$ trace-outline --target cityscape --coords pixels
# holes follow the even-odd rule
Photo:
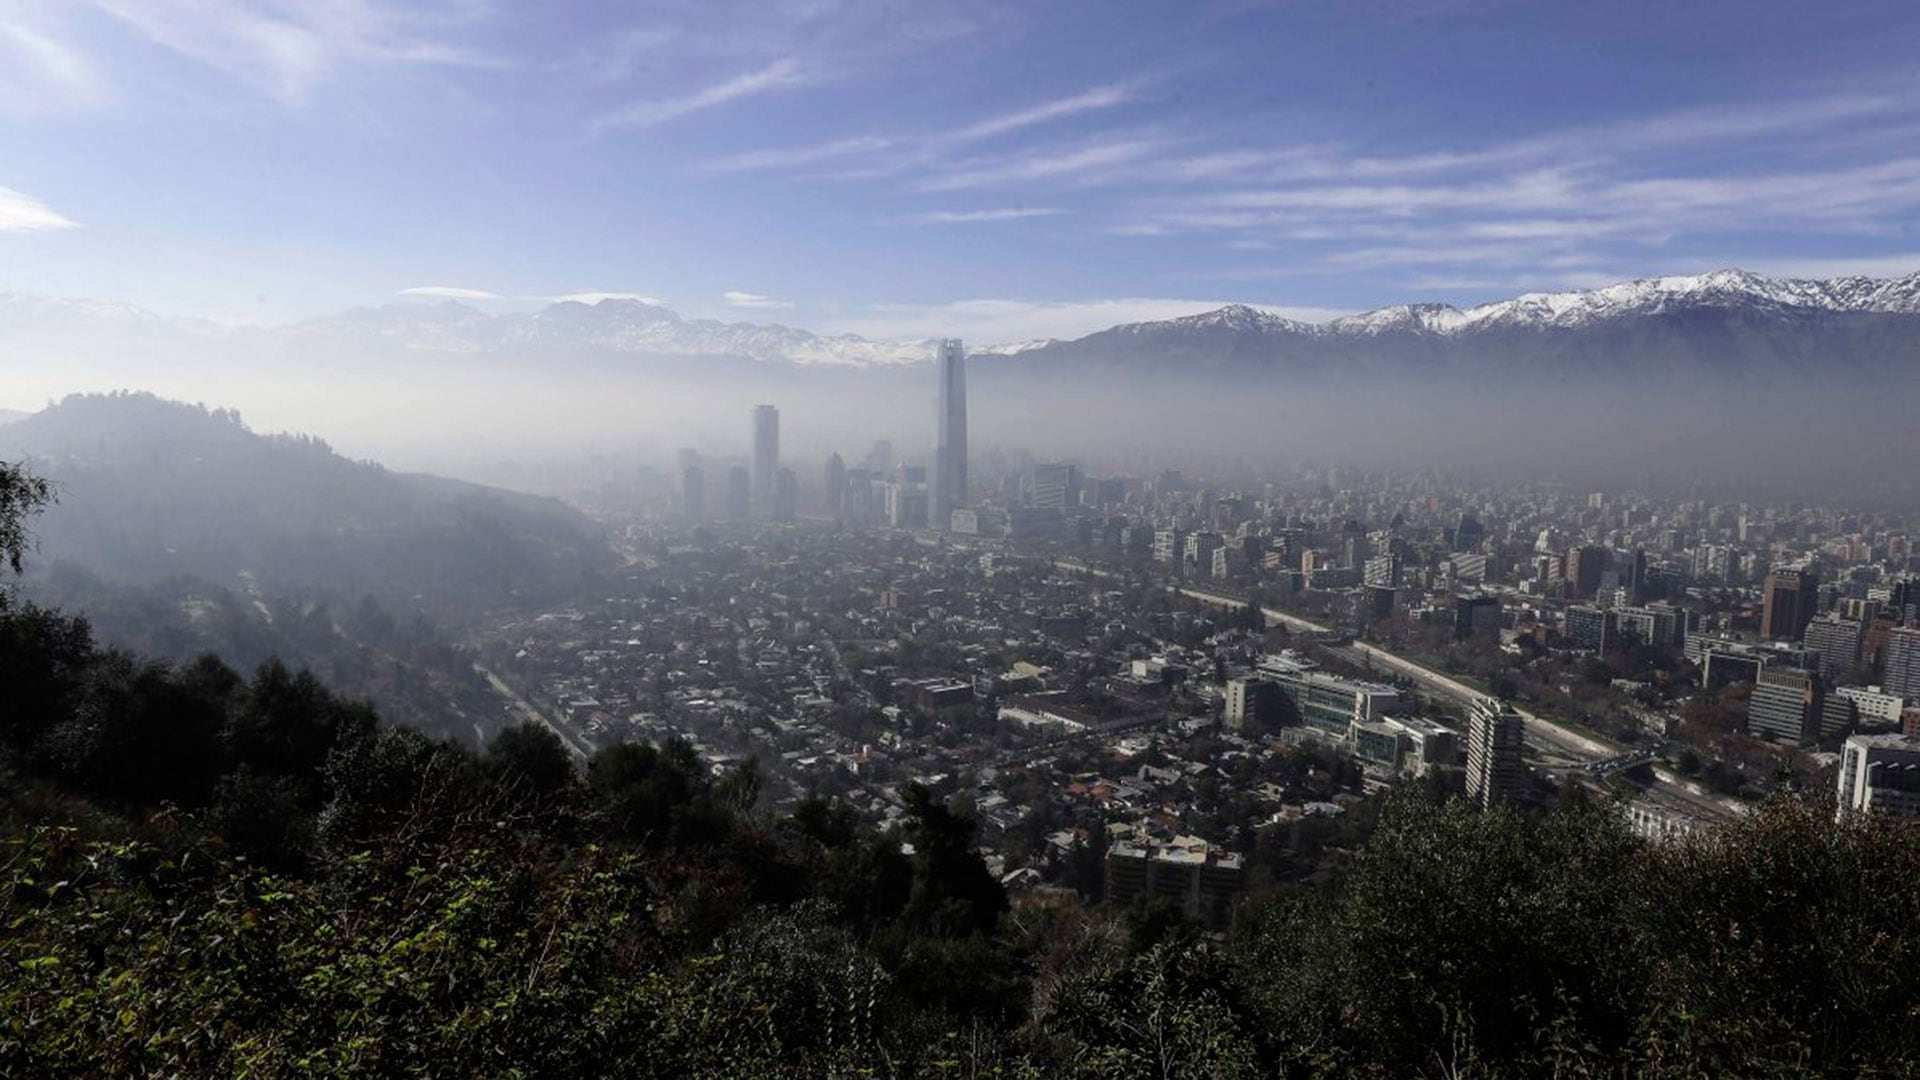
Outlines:
[[[713,768],[756,757],[777,801],[832,794],[884,827],[904,814],[901,785],[916,782],[978,811],[988,863],[1009,887],[1070,889],[1115,900],[1177,892],[1188,916],[1224,930],[1235,895],[1301,867],[1299,851],[1337,833],[1337,819],[1393,783],[1428,783],[1482,803],[1547,804],[1575,786],[1614,803],[1636,834],[1662,842],[1738,817],[1775,791],[1823,788],[1839,812],[1920,814],[1920,560],[1910,517],[1790,504],[1722,503],[1694,492],[1588,491],[1543,483],[1479,487],[1432,472],[1402,476],[1311,464],[1281,476],[1124,475],[1076,462],[996,460],[968,476],[964,348],[951,339],[939,344],[925,451],[899,451],[883,436],[869,450],[802,464],[781,456],[778,405],[754,406],[746,465],[685,448],[670,506],[622,527],[631,590],[490,628],[483,646],[559,734],[583,753],[615,741],[687,738]]]
[[[1920,162],[1919,4],[1509,0],[700,0],[0,0],[0,1076],[724,1080],[1577,1080],[1920,1076]]]

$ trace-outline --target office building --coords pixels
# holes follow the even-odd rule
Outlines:
[[[1748,734],[1799,745],[1810,745],[1816,741],[1820,733],[1822,698],[1818,675],[1805,669],[1783,666],[1765,666],[1758,671],[1748,703]]]
[[[1401,584],[1402,560],[1400,554],[1389,552],[1368,558],[1364,563],[1362,580],[1366,586],[1390,589],[1398,588]]]
[[[1333,740],[1347,740],[1353,722],[1374,720],[1400,708],[1401,700],[1397,688],[1341,678],[1277,657],[1268,657],[1260,663],[1260,676],[1272,681],[1286,702],[1287,720],[1299,722],[1314,733]]]
[[[1590,650],[1597,653],[1605,653],[1613,646],[1616,630],[1615,612],[1590,606],[1575,606],[1567,609],[1564,614],[1564,637],[1568,644],[1575,648]]]
[[[750,499],[752,514],[764,518],[772,515],[775,477],[779,460],[779,414],[776,406],[763,404],[755,407],[753,413],[753,434],[751,464],[751,486]]]
[[[926,528],[928,524],[929,498],[926,485],[901,479],[886,485],[885,515],[888,523],[892,528],[909,530]]]
[[[1224,722],[1229,729],[1238,732],[1259,729],[1273,722],[1277,715],[1279,691],[1272,681],[1255,676],[1232,678],[1226,684],[1224,698]]]
[[[1079,506],[1080,482],[1078,467],[1071,464],[1035,464],[1030,471],[1028,486],[1028,502],[1032,507],[1065,511]]]
[[[1798,640],[1818,610],[1818,574],[1811,564],[1801,563],[1776,568],[1767,575],[1763,588],[1763,607],[1761,623],[1761,636],[1768,639],[1785,640]]]
[[[937,428],[928,504],[931,523],[936,530],[948,528],[951,510],[966,504],[969,495],[967,413],[964,347],[959,339],[942,339],[937,343],[936,370],[938,381]]]
[[[1920,817],[1920,736],[1900,734],[1851,735],[1843,745],[1837,780],[1837,798],[1839,814],[1877,812],[1904,818]]]
[[[1685,641],[1685,618],[1682,610],[1665,603],[1656,603],[1643,606],[1626,606],[1615,610],[1617,628],[1623,633],[1630,633],[1640,642],[1662,648],[1680,648]]]
[[[1854,718],[1864,724],[1882,727],[1897,727],[1901,722],[1905,704],[1899,696],[1887,692],[1880,686],[1858,687],[1853,685],[1834,688],[1831,696],[1852,702]]]
[[[1912,703],[1920,703],[1920,628],[1900,627],[1888,630],[1884,650],[1885,659],[1882,686],[1887,692],[1895,694]]]
[[[1465,553],[1476,551],[1485,540],[1485,529],[1481,522],[1469,512],[1462,510],[1449,538],[1452,552]]]
[[[1578,546],[1569,549],[1564,560],[1564,577],[1573,594],[1582,597],[1591,597],[1598,591],[1602,574],[1607,568],[1609,554],[1606,548],[1594,546]]]
[[[874,476],[867,468],[847,469],[844,482],[844,494],[842,498],[842,516],[849,524],[860,527],[870,527],[880,521],[880,500],[876,497]]]
[[[1478,697],[1469,706],[1466,758],[1466,794],[1484,807],[1515,798],[1525,789],[1523,717],[1510,704],[1491,697]]]
[[[1491,636],[1500,629],[1504,618],[1501,604],[1496,596],[1484,594],[1456,596],[1454,603],[1454,633],[1457,638],[1464,639],[1476,636]]]
[[[1174,563],[1180,561],[1184,556],[1186,540],[1186,533],[1177,529],[1161,529],[1155,531],[1153,535],[1152,558],[1159,562]]]

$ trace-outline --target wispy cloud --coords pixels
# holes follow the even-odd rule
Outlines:
[[[1135,91],[1127,85],[1110,85],[1041,103],[981,120],[936,137],[934,141],[941,144],[958,144],[983,140],[1092,111],[1111,108],[1132,100]]]
[[[591,305],[607,300],[620,300],[633,301],[660,306],[662,301],[651,296],[632,292],[608,291],[582,291],[555,296],[538,298],[558,303],[573,302]]]
[[[454,0],[403,9],[373,0],[337,0],[327,3],[240,4],[189,0],[92,0],[93,4],[156,45],[259,88],[288,105],[305,103],[313,88],[345,64],[364,64],[502,67],[505,61],[436,35],[450,26],[465,25],[479,8],[465,0]]]
[[[66,229],[78,227],[78,223],[47,206],[43,201],[20,192],[0,187],[0,232],[15,231],[40,231]]]
[[[771,149],[746,152],[708,160],[703,167],[713,172],[740,172],[793,167],[884,150],[893,144],[891,139],[877,136],[862,136],[835,140],[811,146]]]
[[[501,295],[487,290],[450,286],[419,286],[400,289],[398,295],[417,298],[426,298],[460,300],[493,300],[504,299]]]
[[[796,167],[865,155],[871,159],[836,174],[839,179],[878,179],[936,166],[969,145],[1012,134],[1087,113],[1108,109],[1135,99],[1136,91],[1132,85],[1115,83],[983,118],[948,130],[905,136],[869,136],[849,137],[812,145],[751,151],[707,161],[705,168],[711,171],[742,171]]]
[[[791,88],[807,80],[797,59],[783,57],[761,68],[680,96],[634,102],[596,120],[593,126],[596,131],[624,128],[649,128],[670,122],[694,113],[743,99]]]
[[[1129,164],[1146,158],[1162,147],[1162,141],[1151,138],[1128,138],[1115,141],[1086,144],[1068,148],[1046,147],[1009,156],[995,161],[960,166],[950,171],[937,172],[919,181],[914,187],[923,192],[941,192],[1005,186],[1072,177]]]
[[[100,104],[110,96],[105,78],[99,67],[76,48],[63,40],[54,28],[33,25],[17,15],[10,21],[0,22],[0,111],[27,114]]]
[[[932,225],[953,224],[988,223],[1058,215],[1064,213],[1062,209],[1049,207],[1012,207],[963,211],[933,211],[917,215],[910,220],[914,223]]]
[[[748,309],[786,309],[794,306],[792,302],[776,299],[765,295],[742,291],[733,290],[722,293],[724,300],[729,306]]]

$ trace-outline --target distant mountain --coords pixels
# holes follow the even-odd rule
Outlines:
[[[927,342],[885,343],[850,335],[824,336],[784,326],[685,319],[661,304],[612,297],[593,304],[561,301],[530,313],[488,314],[454,301],[431,305],[405,304],[354,310],[297,324],[279,332],[291,348],[302,351],[398,345],[410,351],[463,354],[586,352],[679,357],[718,357],[801,365],[882,366],[925,362],[932,352]]]
[[[617,562],[590,521],[560,503],[436,477],[402,474],[340,457],[317,438],[254,434],[233,412],[174,403],[145,394],[75,396],[0,429],[0,460],[26,458],[34,470],[57,484],[59,502],[32,523],[48,560],[67,560],[121,580],[147,583],[186,575],[238,590],[323,589],[349,598],[370,595],[445,616],[565,595],[587,576]]]
[[[1772,279],[1735,269],[1695,276],[1646,279],[1589,291],[1526,295],[1462,310],[1446,304],[1398,305],[1317,324],[1298,322],[1238,304],[1183,318],[1119,326],[1084,337],[1025,348],[996,363],[1025,371],[1098,369],[1182,375],[1208,371],[1299,376],[1420,373],[1500,377],[1607,377],[1638,373],[1909,373],[1920,354],[1920,273],[1897,279],[1844,278],[1827,281]]]

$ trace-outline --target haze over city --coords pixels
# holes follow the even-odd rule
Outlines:
[[[0,982],[0,1075],[1171,1078],[1920,1075],[1920,491],[1920,8],[1904,3],[1156,2],[284,0],[0,0]]]

